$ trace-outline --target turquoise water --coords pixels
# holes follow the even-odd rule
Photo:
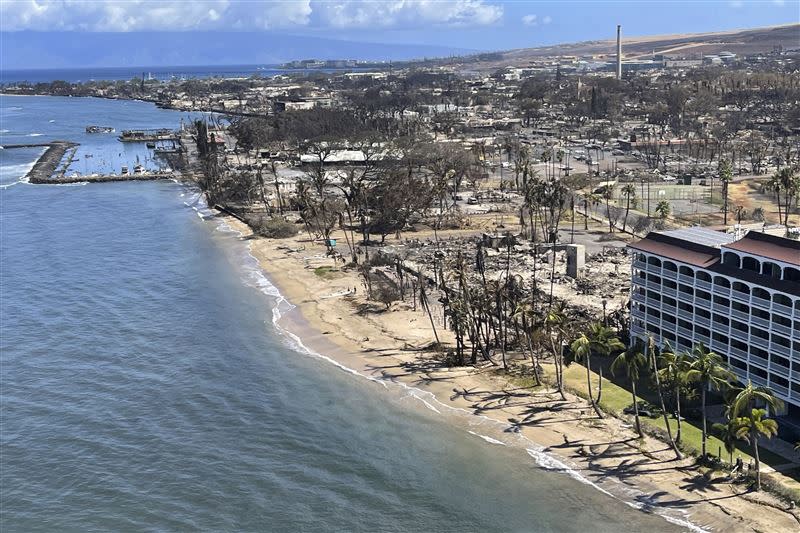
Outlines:
[[[3,150],[0,198],[0,439],[0,530],[5,531],[462,531],[676,531],[680,529],[656,515],[644,513],[575,479],[541,456],[536,461],[522,448],[494,444],[476,435],[490,429],[429,409],[404,388],[368,381],[298,349],[271,321],[279,297],[255,267],[244,242],[205,210],[196,193],[172,182],[120,183],[79,186],[34,186],[17,181],[37,151]],[[124,126],[123,117],[134,117],[143,125],[176,126],[182,116],[139,103],[31,97],[2,99],[3,128],[21,135],[40,131],[43,138],[80,138],[88,151],[116,150],[112,141],[85,139],[85,122]]]

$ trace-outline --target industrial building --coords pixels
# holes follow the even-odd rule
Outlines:
[[[664,232],[653,232],[628,247],[632,254],[631,321],[631,340],[651,337],[660,345],[667,341],[678,351],[687,351],[700,342],[723,357],[741,381],[769,387],[786,404],[783,413],[800,420],[800,241],[749,230],[743,237],[701,228],[690,228]]]

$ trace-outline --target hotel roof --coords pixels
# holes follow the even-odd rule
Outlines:
[[[674,230],[661,232],[661,234],[708,246],[717,247],[734,242],[736,239],[735,235],[700,227],[690,227]]]
[[[717,248],[672,235],[673,232],[660,233],[650,232],[645,238],[629,245],[630,248],[662,256],[695,266],[706,268],[719,261],[719,252]]]
[[[759,232],[750,231],[740,240],[724,245],[724,248],[738,251],[759,256],[764,258],[777,260],[794,265],[800,266],[800,241],[795,240]]]

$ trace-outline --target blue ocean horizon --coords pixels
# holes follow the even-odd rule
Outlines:
[[[180,79],[224,77],[224,78],[257,76],[266,77],[289,72],[297,73],[305,71],[281,69],[277,64],[245,64],[241,65],[208,65],[107,67],[20,69],[0,69],[0,84],[33,83],[46,83],[54,81],[66,81],[72,83],[95,81],[116,81],[146,78],[167,81],[173,79]]]

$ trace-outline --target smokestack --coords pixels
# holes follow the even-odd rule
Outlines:
[[[619,80],[622,78],[622,55],[621,32],[621,25],[617,25],[617,43],[616,66],[616,79]]]

